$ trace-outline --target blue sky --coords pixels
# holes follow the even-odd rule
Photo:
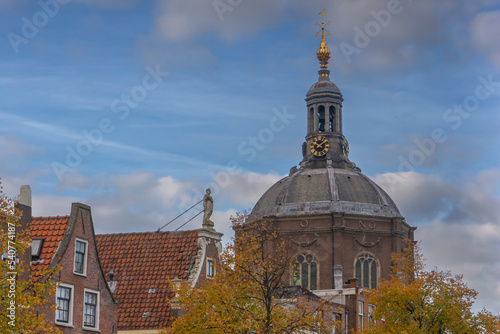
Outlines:
[[[500,314],[500,189],[499,144],[500,70],[500,1],[363,0],[313,1],[257,0],[210,1],[194,0],[144,1],[92,0],[0,0],[0,85],[3,93],[0,103],[0,176],[7,194],[15,196],[23,183],[32,185],[34,215],[67,215],[74,200],[91,205],[97,233],[155,230],[198,200],[208,184],[215,191],[215,220],[229,238],[228,217],[236,211],[252,207],[265,190],[301,161],[301,147],[305,134],[305,93],[317,79],[318,62],[315,55],[320,39],[315,37],[320,10],[326,7],[331,34],[327,40],[332,52],[331,77],[344,94],[343,127],[350,144],[350,159],[390,193],[409,223],[418,227],[416,238],[420,240],[429,263],[461,274],[480,294],[478,304]],[[197,228],[202,223],[195,219],[185,228]],[[174,229],[183,224],[182,220],[171,225]]]

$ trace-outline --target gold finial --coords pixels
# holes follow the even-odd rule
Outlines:
[[[325,31],[325,26],[329,25],[331,21],[329,21],[325,24],[326,9],[324,9],[318,14],[322,14],[321,31],[316,34],[317,37],[321,32],[321,42],[317,52],[317,57],[320,62],[320,68],[324,69],[328,68],[328,61],[330,58],[330,51],[326,42],[325,37],[325,32],[327,33],[326,34],[330,35],[330,31]],[[317,26],[320,26],[320,23],[316,23]]]

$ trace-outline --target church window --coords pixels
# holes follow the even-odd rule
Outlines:
[[[330,106],[329,111],[329,124],[330,132],[334,132],[335,130],[334,119],[335,121],[335,108],[334,106]]]
[[[355,276],[358,280],[358,284],[360,287],[371,288],[377,288],[378,277],[377,274],[378,269],[377,267],[377,263],[373,256],[367,254],[363,254],[357,258],[355,265]]]
[[[319,132],[324,132],[325,130],[325,107],[323,106],[319,106],[318,111],[318,122],[319,126],[318,128]]]
[[[304,288],[311,290],[317,290],[318,268],[317,262],[312,255],[308,254],[301,254],[297,256],[296,261],[294,265],[293,276],[293,284],[302,286]]]

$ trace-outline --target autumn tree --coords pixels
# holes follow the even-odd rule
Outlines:
[[[379,334],[386,333],[430,334],[451,333],[500,333],[500,319],[484,309],[476,314],[471,309],[478,293],[467,286],[463,279],[462,275],[454,275],[448,271],[441,271],[436,268],[430,271],[425,270],[425,265],[419,246],[407,240],[409,245],[401,254],[393,254],[392,258],[393,262],[392,273],[389,280],[381,282],[379,288],[370,293],[370,302],[376,305],[373,317],[376,322],[365,333]]]
[[[55,292],[56,284],[50,278],[58,269],[42,272],[35,278],[30,273],[30,246],[31,240],[30,229],[20,223],[22,213],[16,205],[15,201],[7,197],[3,194],[0,181],[0,231],[2,260],[0,264],[0,285],[2,289],[2,298],[0,302],[0,333],[61,333],[46,318],[44,313],[35,311],[39,309],[56,309],[48,297]],[[24,254],[28,260],[23,262]]]
[[[291,267],[292,261],[289,251],[288,239],[283,238],[272,228],[272,224],[266,220],[248,222],[248,215],[239,213],[231,219],[236,236],[221,254],[221,262],[217,265],[215,278],[207,281],[198,289],[191,289],[184,283],[176,290],[178,302],[185,315],[174,321],[171,328],[165,330],[161,333],[214,333],[254,333],[258,334],[285,333],[296,333],[302,330],[321,332],[329,325],[327,317],[328,303],[310,293],[306,294],[299,286],[293,291],[301,291],[298,295],[290,296],[290,289],[283,286],[283,280]]]

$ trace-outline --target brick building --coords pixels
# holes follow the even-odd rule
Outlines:
[[[283,284],[288,285],[299,285],[328,299],[336,299],[346,307],[347,322],[349,331],[359,331],[367,325],[371,307],[362,290],[377,288],[381,279],[388,279],[391,271],[391,254],[402,252],[408,240],[413,241],[415,228],[409,225],[389,195],[349,160],[349,145],[343,133],[343,96],[339,88],[331,81],[328,66],[330,52],[325,39],[325,21],[321,26],[321,40],[317,55],[320,65],[318,81],[311,86],[306,95],[305,126],[306,132],[305,141],[302,146],[303,159],[298,166],[292,166],[289,174],[268,189],[253,208],[252,219],[268,219],[270,225],[291,242],[295,261],[294,267],[290,270]],[[356,277],[356,289],[345,283]]]
[[[108,286],[99,260],[90,207],[79,203],[73,203],[70,215],[53,217],[31,217],[31,191],[29,186],[23,186],[17,204],[23,213],[22,224],[24,228],[31,226],[32,241],[31,264],[31,275],[39,276],[41,270],[53,268],[60,265],[61,269],[55,279],[60,282],[55,295],[50,298],[58,306],[58,310],[36,310],[43,313],[64,333],[86,333],[97,332],[113,334],[117,332],[117,304]]]
[[[157,329],[167,328],[178,314],[179,310],[168,301],[175,296],[170,288],[170,280],[182,280],[195,287],[216,274],[214,264],[218,259],[222,247],[221,242],[222,233],[217,232],[210,227],[197,230],[173,232],[155,232],[106,234],[97,236],[97,243],[102,264],[118,304],[118,333],[132,333],[137,334],[158,333]],[[109,278],[110,272],[114,274]]]

